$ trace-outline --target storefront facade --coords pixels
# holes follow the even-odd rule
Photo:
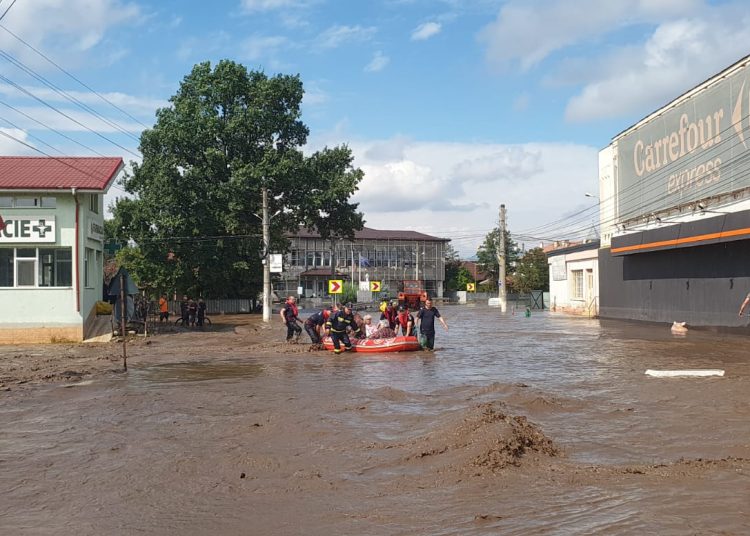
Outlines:
[[[82,341],[95,317],[95,303],[102,298],[103,286],[104,196],[124,165],[120,158],[60,158],[0,157],[0,305],[0,344],[39,342]]]

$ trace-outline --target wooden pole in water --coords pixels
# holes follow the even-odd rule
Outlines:
[[[126,304],[125,283],[124,276],[121,271],[120,276],[120,284],[121,314],[121,333],[123,345],[123,362],[124,370],[127,370],[127,359],[126,336],[127,336],[126,329]]]

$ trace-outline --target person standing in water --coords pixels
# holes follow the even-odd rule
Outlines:
[[[437,318],[443,326],[446,331],[448,331],[448,326],[436,308],[432,307],[432,302],[428,298],[425,302],[425,306],[417,314],[417,320],[420,331],[424,336],[425,340],[424,347],[426,351],[434,351],[435,323],[435,318]]]

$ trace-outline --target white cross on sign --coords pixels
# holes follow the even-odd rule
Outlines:
[[[56,240],[56,223],[54,215],[16,215],[10,216],[7,214],[2,217],[3,224],[0,227],[0,244],[19,243],[54,243]]]

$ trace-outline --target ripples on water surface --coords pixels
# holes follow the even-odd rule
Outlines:
[[[748,465],[712,470],[686,465],[684,470],[622,471],[622,467],[671,464],[681,459],[750,458],[749,368],[745,337],[693,331],[676,339],[666,326],[648,326],[565,317],[546,313],[498,317],[497,310],[470,306],[441,308],[451,328],[447,334],[438,326],[435,352],[376,356],[258,353],[239,347],[231,358],[214,359],[208,346],[203,361],[137,367],[124,375],[69,389],[46,387],[2,400],[0,411],[0,533],[19,534],[621,534],[750,533]],[[533,462],[491,476],[453,478],[440,471],[432,473],[406,456],[413,442],[440,429],[479,403],[499,401],[510,415],[525,415],[562,449],[565,455],[552,465]],[[725,368],[725,378],[659,379],[644,377],[645,369]]]

